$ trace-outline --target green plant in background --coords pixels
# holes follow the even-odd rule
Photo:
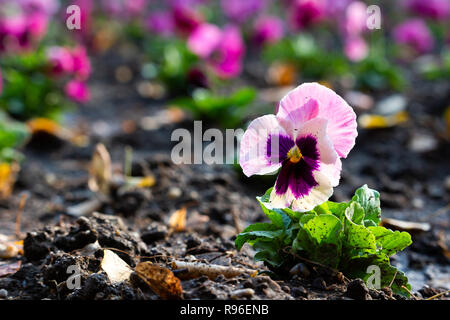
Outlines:
[[[39,49],[38,51],[25,53],[17,55],[2,57],[1,66],[4,84],[2,93],[0,96],[0,108],[8,113],[15,118],[21,120],[26,120],[37,117],[43,117],[58,120],[62,112],[72,106],[65,97],[62,89],[53,78],[47,75],[48,62],[43,52]]]
[[[256,97],[256,89],[249,87],[245,87],[235,91],[229,95],[218,95],[213,93],[210,89],[198,88],[194,90],[191,97],[182,98],[175,100],[175,104],[183,108],[190,110],[196,118],[204,119],[217,122],[224,127],[234,127],[240,123],[243,117],[245,111],[245,107],[249,105]]]
[[[353,278],[361,278],[367,282],[372,273],[367,270],[371,266],[377,266],[381,272],[381,288],[390,286],[395,293],[409,296],[408,290],[411,288],[405,275],[390,264],[389,257],[405,248],[412,243],[410,235],[406,232],[393,231],[380,226],[381,214],[379,193],[365,185],[356,191],[352,200],[346,203],[339,203],[328,201],[307,212],[296,212],[289,209],[272,209],[269,203],[269,199],[272,189],[268,190],[264,196],[257,198],[266,216],[270,219],[270,223],[257,223],[249,226],[236,237],[235,244],[239,251],[246,242],[256,250],[255,261],[264,261],[275,273],[290,267],[296,262],[296,256],[308,259],[343,272],[347,276]]]
[[[4,163],[19,162],[23,159],[23,155],[16,149],[23,145],[28,138],[30,134],[27,126],[21,122],[15,121],[9,118],[4,112],[0,112],[0,163]]]

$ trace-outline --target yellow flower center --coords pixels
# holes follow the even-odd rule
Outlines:
[[[300,161],[302,157],[302,154],[297,146],[295,146],[288,152],[288,156],[289,160],[293,163],[296,163]]]

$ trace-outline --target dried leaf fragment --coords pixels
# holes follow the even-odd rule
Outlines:
[[[16,180],[17,174],[20,168],[18,164],[14,162],[13,163],[9,163],[3,162],[5,163],[0,163],[0,199],[4,199],[8,198],[11,194],[13,189],[13,186]]]
[[[178,210],[173,213],[169,220],[169,227],[175,231],[178,232],[184,231],[186,227],[186,209],[187,208],[183,207],[182,208]]]
[[[104,145],[100,143],[96,145],[92,158],[90,167],[89,172],[90,175],[88,183],[89,188],[94,192],[100,192],[108,196],[110,189],[110,185],[112,174],[111,158],[109,153]]]
[[[104,256],[101,265],[102,270],[105,271],[108,277],[113,284],[122,282],[128,280],[132,272],[133,272],[130,266],[124,261],[116,254],[113,251],[105,249],[104,252]]]
[[[157,265],[150,263],[152,262],[140,262],[136,267],[136,271],[137,275],[149,285],[153,291],[163,299],[182,299],[183,291],[180,280],[174,275],[172,271],[167,268]]]
[[[429,223],[405,221],[391,218],[383,218],[382,221],[382,225],[389,228],[402,231],[415,232],[426,232],[431,230],[431,226]]]
[[[185,269],[186,271],[181,276],[187,279],[197,278],[205,275],[212,280],[216,279],[218,275],[222,275],[227,278],[230,278],[244,274],[254,275],[257,270],[228,266],[201,263],[199,262],[192,262],[178,261],[176,260],[172,262],[172,267],[175,269]]]
[[[360,126],[366,129],[373,129],[393,127],[403,123],[409,120],[409,114],[405,111],[401,111],[395,114],[387,116],[371,114],[364,114],[359,117],[359,122]]]
[[[21,262],[20,260],[12,263],[0,264],[0,277],[8,276],[8,275],[16,273],[20,268],[21,266]]]

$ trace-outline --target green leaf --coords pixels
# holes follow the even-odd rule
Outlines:
[[[380,196],[379,192],[375,190],[371,189],[366,185],[365,185],[360,188],[356,190],[354,197],[353,196],[352,201],[357,202],[361,205],[365,212],[364,223],[367,226],[375,225],[375,226],[379,225],[381,219]]]
[[[341,234],[343,229],[341,221],[336,217],[330,214],[322,214],[311,218],[300,228],[296,239],[295,248],[298,250],[304,250],[307,254],[309,258],[321,263],[329,265],[334,267],[338,265],[342,245]]]
[[[392,255],[399,251],[401,251],[412,243],[411,237],[409,233],[405,232],[393,231],[380,226],[375,227],[368,227],[368,229],[375,237],[377,246],[382,252],[388,256]]]
[[[348,259],[366,254],[375,254],[377,249],[375,236],[365,227],[354,223],[346,216],[346,219],[344,224],[345,228],[345,240],[344,242],[345,254]]]
[[[235,241],[235,245],[238,250],[242,249],[243,244],[247,242],[251,243],[253,241],[260,238],[273,239],[282,235],[284,230],[277,229],[277,227],[272,224],[264,223],[257,223],[252,225],[251,225],[245,229],[237,237]]]
[[[364,210],[361,205],[357,202],[351,202],[349,206],[345,209],[345,214],[346,218],[354,223],[359,225],[363,225],[363,220],[365,216],[365,214]]]

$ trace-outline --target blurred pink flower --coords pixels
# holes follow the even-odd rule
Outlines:
[[[243,135],[240,146],[240,158],[239,162],[246,176],[271,174],[280,169],[276,182],[270,197],[270,203],[273,208],[291,208],[295,211],[308,211],[328,200],[333,193],[333,188],[339,184],[342,165],[340,158],[345,158],[354,146],[357,133],[356,115],[353,110],[342,98],[329,88],[315,83],[304,83],[287,94],[280,102],[276,115],[266,115],[253,120]]]
[[[450,0],[407,0],[405,4],[408,9],[412,12],[427,18],[442,20],[447,19],[450,15]]]
[[[366,43],[362,37],[358,36],[350,36],[345,39],[344,50],[344,52],[348,59],[354,62],[357,62],[362,60],[367,57],[369,50],[369,49]]]
[[[169,12],[163,11],[155,11],[150,14],[146,20],[146,26],[150,31],[163,36],[168,36],[173,34],[175,28],[174,23],[172,16]]]
[[[64,47],[53,46],[48,48],[46,54],[50,64],[52,74],[57,75],[67,74],[72,72],[74,64],[71,52],[68,48]]]
[[[87,102],[90,98],[90,92],[88,87],[86,83],[76,80],[71,80],[66,84],[65,88],[65,92],[67,96],[71,99],[76,102],[81,102],[79,103]]]
[[[20,5],[23,10],[27,12],[36,12],[43,13],[49,16],[55,14],[58,10],[60,6],[60,5],[59,1],[55,0],[16,0]]]
[[[345,22],[344,27],[346,35],[359,35],[367,29],[366,25],[367,17],[367,6],[364,2],[358,1],[354,1],[350,3],[346,9],[345,18]]]
[[[242,23],[256,14],[265,7],[266,1],[264,0],[221,0],[221,5],[222,9],[227,17],[237,23]]]
[[[43,13],[37,12],[36,12],[27,16],[27,29],[31,36],[36,40],[39,40],[46,35],[49,20],[49,16]]]
[[[393,33],[394,40],[399,44],[402,44],[410,46],[415,49],[419,53],[424,53],[432,50],[434,45],[434,41],[429,29],[424,21],[418,18],[413,18],[402,23],[394,28]]]
[[[272,43],[276,42],[283,37],[284,31],[283,21],[279,18],[274,16],[264,16],[259,18],[255,22],[253,30],[253,40],[258,44],[268,43]]]
[[[187,41],[188,48],[194,53],[200,57],[205,58],[209,57],[212,53],[218,46],[219,42],[223,40],[222,39],[223,34],[221,29],[215,25],[207,23],[203,23],[194,30],[190,35]]]
[[[308,27],[322,20],[325,16],[326,4],[324,0],[296,0],[292,3],[292,7],[290,8],[291,14],[291,23],[295,29],[300,30]]]
[[[224,78],[231,78],[240,74],[242,67],[242,60],[245,49],[244,43],[239,29],[235,26],[229,25],[222,30],[216,26],[211,24],[202,24],[188,37],[188,47],[191,51],[207,61],[219,77]]]

